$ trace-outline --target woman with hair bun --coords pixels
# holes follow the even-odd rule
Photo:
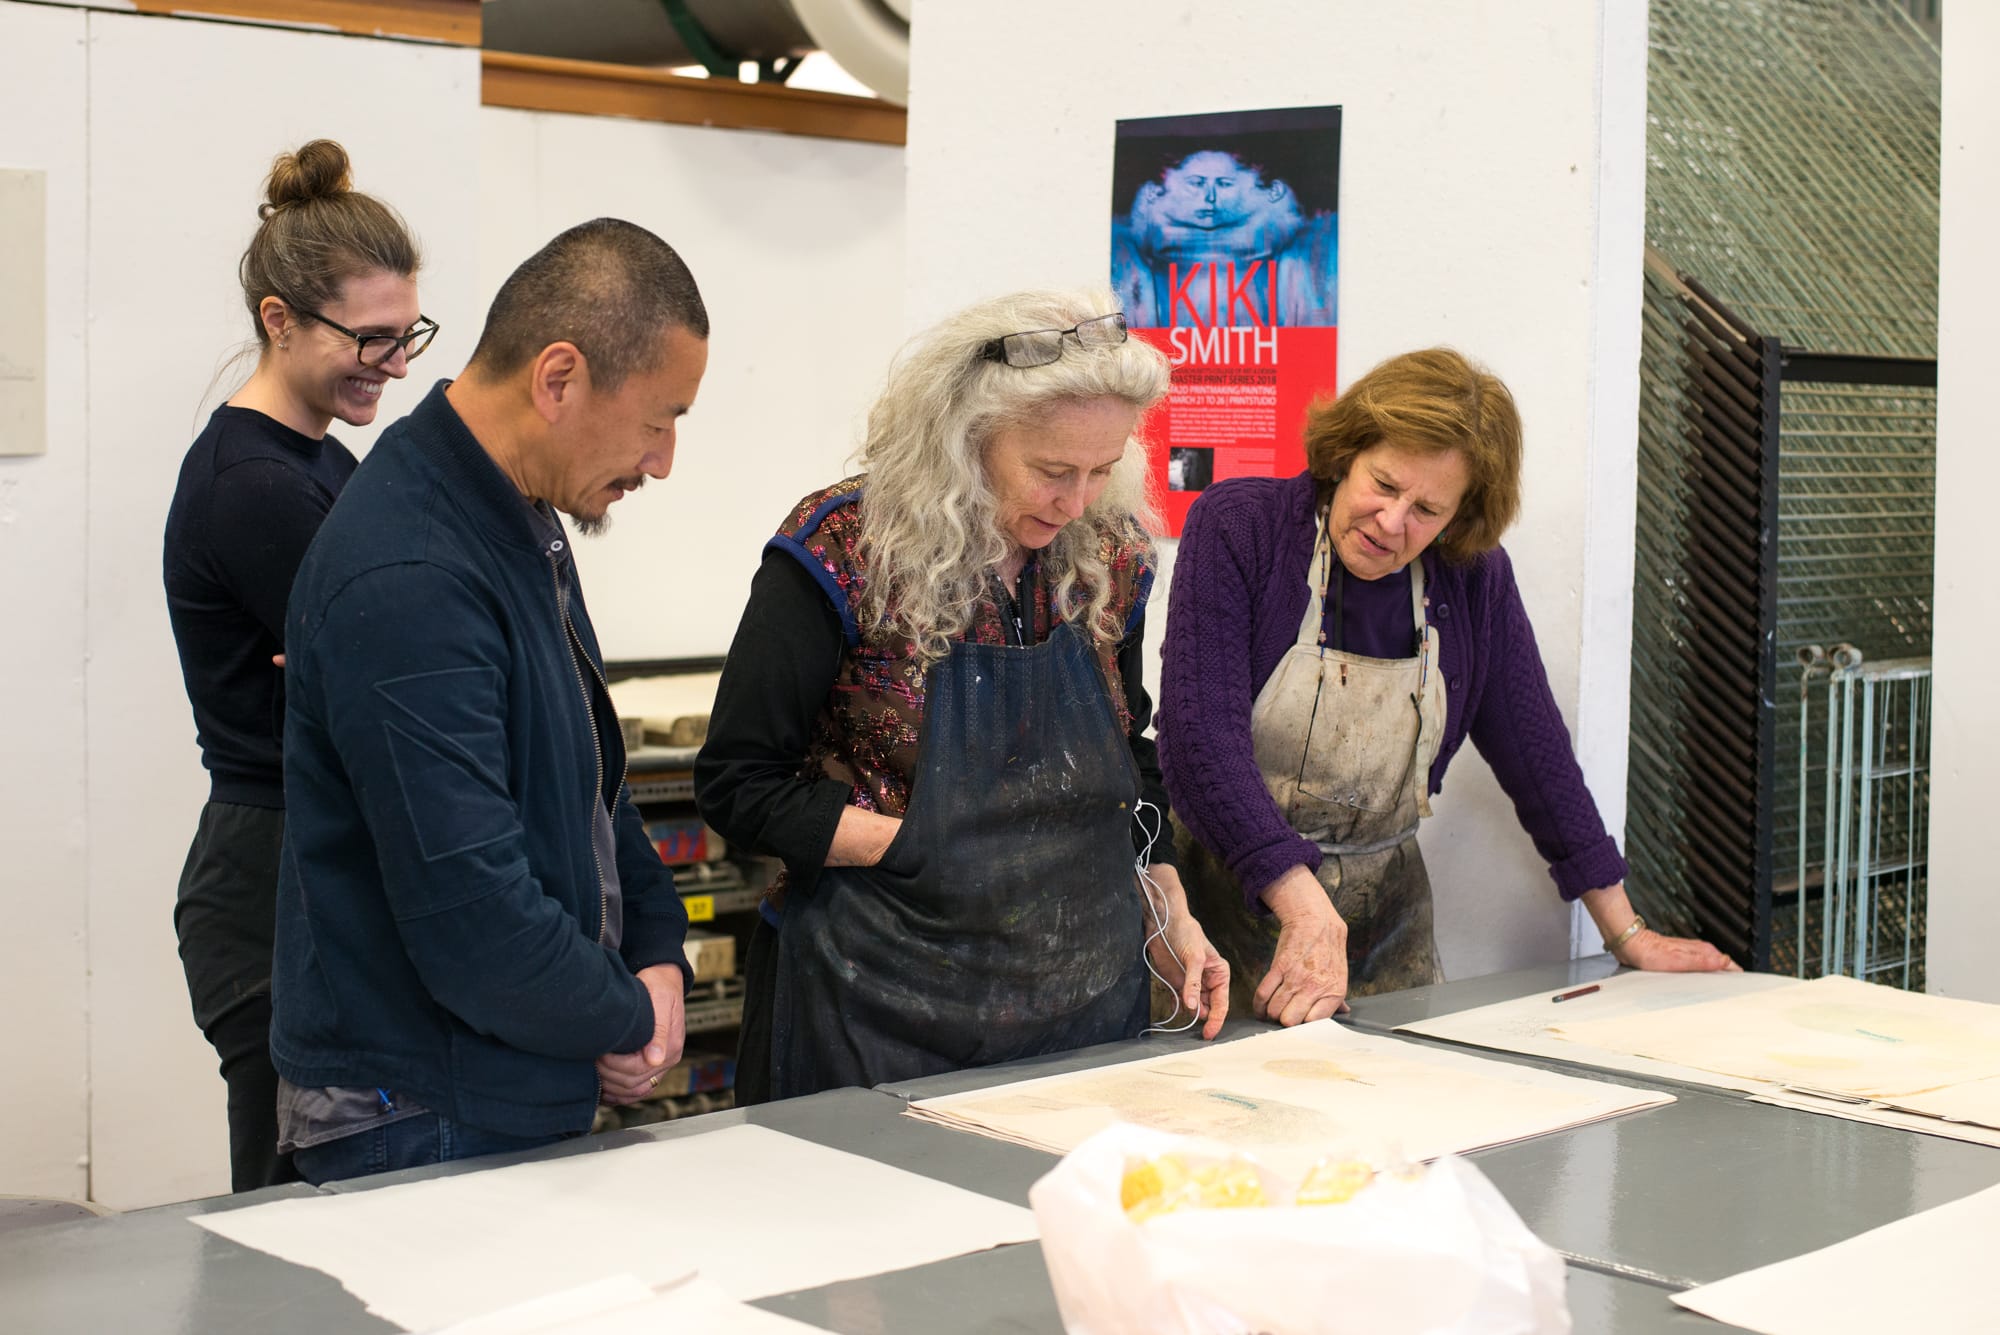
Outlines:
[[[726,665],[694,780],[703,817],[733,843],[781,859],[785,867],[751,939],[737,1082],[739,1102],[903,1079],[1133,1037],[1148,1021],[1148,963],[1213,1038],[1226,1012],[1227,972],[1188,911],[1172,855],[1141,670],[1144,615],[1157,557],[1145,529],[1145,449],[1134,436],[1141,414],[1165,395],[1169,369],[1158,351],[1131,340],[1110,294],[1043,292],[992,300],[949,318],[911,343],[870,413],[860,474],[803,498],[768,543]]]
[[[348,156],[339,144],[322,138],[275,159],[267,180],[259,225],[240,263],[240,282],[259,352],[253,374],[212,416],[185,456],[165,529],[164,577],[170,620],[211,786],[180,880],[174,918],[195,1019],[218,1054],[227,1092],[232,1186],[239,1191],[293,1179],[288,1156],[278,1149],[278,1084],[268,1051],[274,900],[284,822],[281,753],[284,707],[282,652],[287,598],[302,556],[357,461],[327,430],[335,419],[358,428],[374,420],[384,388],[428,345],[438,326],[420,314],[415,280],[421,258],[403,220],[383,202],[351,189]]]
[[[1551,691],[1501,537],[1519,511],[1522,427],[1512,396],[1501,380],[1449,348],[1393,356],[1307,415],[1305,472],[1291,479],[1235,478],[1208,488],[1190,510],[1179,549],[1163,657],[1160,747],[1166,783],[1188,834],[1181,849],[1189,895],[1235,974],[1237,1008],[1286,1025],[1327,1017],[1357,996],[1440,982],[1429,880],[1415,835],[1450,762],[1468,736],[1491,765],[1565,900],[1581,900],[1620,963],[1649,970],[1713,970],[1736,967],[1711,944],[1653,932],[1627,902],[1624,861],[1588,790]]]

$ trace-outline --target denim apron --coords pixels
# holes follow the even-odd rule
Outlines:
[[[1136,1035],[1148,1019],[1143,912],[1135,877],[1131,827],[1140,785],[1094,654],[1068,623],[1058,623],[1045,642],[1029,646],[959,643],[929,671],[917,766],[902,827],[876,867],[824,869],[810,893],[787,895],[783,910],[772,1027],[772,1093],[780,1099],[853,1084],[863,1086],[1054,1052]]]

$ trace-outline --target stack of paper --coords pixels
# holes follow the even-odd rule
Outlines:
[[[916,1102],[908,1114],[941,1125],[1064,1154],[1107,1125],[1121,1121],[1220,1142],[1253,1155],[1273,1170],[1297,1177],[1327,1155],[1396,1153],[1415,1161],[1502,1144],[1673,1101],[1671,1095],[1570,1077],[1349,1031],[1329,1020],[1184,1052]]]
[[[1726,999],[1616,1020],[1567,1010],[1552,1030],[1554,1036],[1585,1045],[1619,1050],[1741,1078],[1841,1096],[1884,1100],[1924,1093],[2000,1075],[2000,1007],[1943,998],[1832,976]]]
[[[1554,1005],[1548,992],[1398,1027],[1401,1032],[1746,1093],[1758,1101],[2000,1147],[2000,1007],[1917,994],[1840,977],[1804,981],[1759,974],[1633,974],[1605,978],[1596,992]]]

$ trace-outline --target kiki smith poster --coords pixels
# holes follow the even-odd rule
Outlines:
[[[1165,484],[1163,515],[1169,536],[1178,536],[1193,497],[1210,483],[1236,476],[1290,476],[1305,467],[1300,435],[1307,403],[1334,390],[1337,335],[1337,235],[1340,108],[1322,107],[1125,120],[1117,122],[1112,209],[1112,281],[1124,304],[1132,332],[1165,352],[1174,366],[1171,393],[1149,429]]]

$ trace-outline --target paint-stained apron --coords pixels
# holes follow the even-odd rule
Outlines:
[[[1254,702],[1250,721],[1254,753],[1268,791],[1294,830],[1317,844],[1323,855],[1317,878],[1348,929],[1349,996],[1361,996],[1439,981],[1431,890],[1416,835],[1420,819],[1429,815],[1428,777],[1445,726],[1446,694],[1436,663],[1440,636],[1427,617],[1422,561],[1410,565],[1414,656],[1407,659],[1373,659],[1326,646],[1323,620],[1325,596],[1334,561],[1324,513],[1305,575],[1310,594],[1296,642],[1281,659]],[[1250,1016],[1253,993],[1269,969],[1279,930],[1278,919],[1247,910],[1239,884],[1221,862],[1181,832],[1181,860],[1192,911],[1232,969],[1231,1013]]]
[[[810,894],[789,894],[783,912],[772,1036],[773,1095],[780,1098],[1000,1062],[1134,1036],[1146,1023],[1143,911],[1135,880],[1131,825],[1140,784],[1127,740],[1117,724],[1102,672],[1080,636],[1060,622],[1046,641],[1029,647],[960,643],[929,671],[917,769],[902,827],[876,867],[823,870]]]

